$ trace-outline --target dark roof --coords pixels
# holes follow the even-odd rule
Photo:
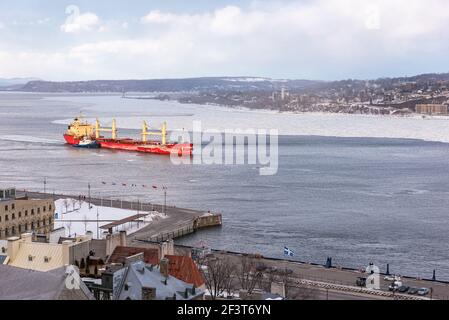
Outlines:
[[[149,249],[145,248],[131,247],[117,246],[109,258],[108,263],[119,263],[124,264],[127,258],[135,255],[140,253],[144,253],[144,262],[148,264],[155,265],[159,264],[159,249]]]
[[[65,282],[66,276],[64,267],[48,272],[42,272],[31,270],[18,268],[6,265],[0,265],[0,300],[53,300],[62,298],[62,294],[65,289]],[[81,297],[88,298],[92,298],[89,291],[82,282],[81,285]]]
[[[187,283],[192,284],[197,288],[202,286],[205,282],[203,277],[197,266],[191,257],[185,256],[181,256],[168,255],[164,256],[169,260],[169,273],[170,275]]]

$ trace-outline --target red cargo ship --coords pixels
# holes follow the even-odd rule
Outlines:
[[[176,154],[180,156],[187,155],[192,155],[193,151],[193,144],[189,143],[167,143],[167,126],[165,122],[161,131],[149,131],[146,122],[143,122],[142,133],[142,140],[138,140],[127,138],[121,139],[117,138],[117,130],[116,121],[113,120],[111,128],[102,128],[98,120],[94,126],[77,118],[69,126],[67,131],[64,135],[66,142],[71,145],[77,145],[85,138],[86,138],[96,141],[102,148],[147,153],[166,155]],[[161,136],[161,141],[151,141],[147,140],[147,137],[152,135]],[[100,135],[101,132],[111,132],[113,138],[105,138]]]

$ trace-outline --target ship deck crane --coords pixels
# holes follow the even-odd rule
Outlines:
[[[163,123],[161,131],[149,131],[149,128],[146,122],[147,121],[143,121],[142,130],[142,134],[141,132],[143,142],[147,142],[147,136],[152,136],[150,135],[156,136],[160,136],[162,137],[161,140],[162,145],[166,145],[167,143],[167,123],[165,122]]]
[[[112,134],[112,138],[113,140],[117,139],[117,130],[116,119],[113,119],[112,122],[112,127],[110,128],[104,127],[106,128],[102,128],[98,119],[96,119],[95,128],[95,133],[96,139],[99,139],[100,137],[100,133],[103,132],[111,132]]]

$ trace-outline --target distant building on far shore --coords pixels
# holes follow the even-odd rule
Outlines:
[[[448,105],[444,104],[417,104],[416,107],[416,112],[420,114],[437,115],[447,115],[448,113]]]

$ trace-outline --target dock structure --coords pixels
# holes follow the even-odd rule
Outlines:
[[[137,215],[128,218],[134,220],[140,214],[145,215],[145,212],[155,211],[166,214],[163,218],[152,221],[149,225],[138,231],[128,236],[128,243],[145,241],[154,242],[160,242],[181,237],[195,232],[201,229],[218,226],[222,226],[222,215],[198,210],[181,208],[159,204],[126,201],[119,199],[110,199],[108,200],[96,198],[84,199],[93,205],[138,211]],[[54,200],[71,198],[76,199],[80,196],[59,194],[53,194],[23,191],[23,194],[36,199],[44,199],[53,198]],[[122,221],[111,222],[108,226],[109,231],[118,224],[124,223],[125,219]]]
[[[157,224],[151,224],[147,227],[137,232],[130,236],[130,240],[135,241],[161,242],[182,237],[186,235],[191,234],[201,229],[218,226],[222,226],[222,214],[214,214],[208,213],[200,215],[179,217],[175,220],[169,216],[165,219],[160,220]]]

